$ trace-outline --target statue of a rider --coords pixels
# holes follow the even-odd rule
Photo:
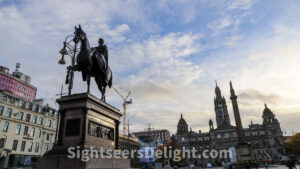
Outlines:
[[[99,38],[98,43],[99,45],[93,49],[95,49],[95,51],[94,56],[99,57],[103,57],[99,59],[102,59],[105,63],[104,62],[105,67],[102,70],[105,72],[103,73],[107,73],[108,65],[108,52],[107,47],[104,43],[104,39],[103,38]]]
[[[87,93],[89,93],[91,76],[92,78],[93,76],[102,95],[101,100],[105,102],[105,94],[106,88],[107,86],[111,88],[112,86],[112,72],[108,63],[108,50],[106,45],[104,45],[104,40],[100,37],[98,41],[99,45],[95,47],[91,48],[89,44],[89,42],[85,32],[82,29],[80,25],[79,24],[79,28],[75,28],[73,41],[76,44],[80,42],[81,47],[75,59],[76,59],[76,65],[68,67],[68,72],[75,71],[81,71],[82,73],[82,79],[87,82]]]

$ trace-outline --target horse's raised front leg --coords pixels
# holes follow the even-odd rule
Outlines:
[[[88,75],[87,80],[87,93],[90,93],[90,83],[91,77],[92,76]]]
[[[106,102],[105,97],[105,89],[106,91],[105,87],[102,87],[102,99],[105,103]]]
[[[80,71],[80,66],[79,65],[76,65],[72,66],[68,66],[67,69],[70,70],[76,71]]]

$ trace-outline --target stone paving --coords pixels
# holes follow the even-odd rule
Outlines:
[[[269,169],[287,169],[289,168],[284,165],[278,165],[276,166],[270,166]],[[207,169],[224,169],[224,168],[220,166],[221,167],[204,168]],[[300,169],[300,165],[297,165],[296,168],[299,169]],[[203,168],[199,168],[195,167],[192,169],[201,169]],[[259,169],[265,169],[265,167],[259,167]],[[187,167],[185,168],[178,168],[181,169],[190,169]]]
[[[269,169],[287,169],[289,168],[284,165],[279,165],[277,166],[270,166]],[[223,167],[212,167],[214,168],[210,168],[211,169],[223,169]],[[296,168],[299,169],[300,169],[300,165],[297,165]],[[264,167],[260,167],[259,169],[266,169]],[[209,169],[209,168],[205,168],[205,169]]]

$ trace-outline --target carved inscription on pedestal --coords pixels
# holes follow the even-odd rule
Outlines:
[[[92,121],[89,121],[88,124],[88,135],[93,136],[99,138],[105,139],[113,141],[114,139],[114,129],[100,124],[96,123]]]

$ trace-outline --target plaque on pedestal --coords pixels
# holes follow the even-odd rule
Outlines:
[[[80,94],[74,94],[69,96],[65,96],[57,100],[58,104],[59,104],[60,120],[57,144],[41,159],[37,162],[37,168],[46,169],[55,169],[76,168],[84,169],[91,168],[95,169],[100,168],[130,168],[130,160],[119,158],[93,158],[87,161],[82,161],[81,158],[68,158],[68,148],[73,147],[80,150],[91,149],[89,148],[98,149],[111,150],[118,149],[119,124],[122,113],[114,107],[104,102],[92,95],[87,93],[82,93]]]

